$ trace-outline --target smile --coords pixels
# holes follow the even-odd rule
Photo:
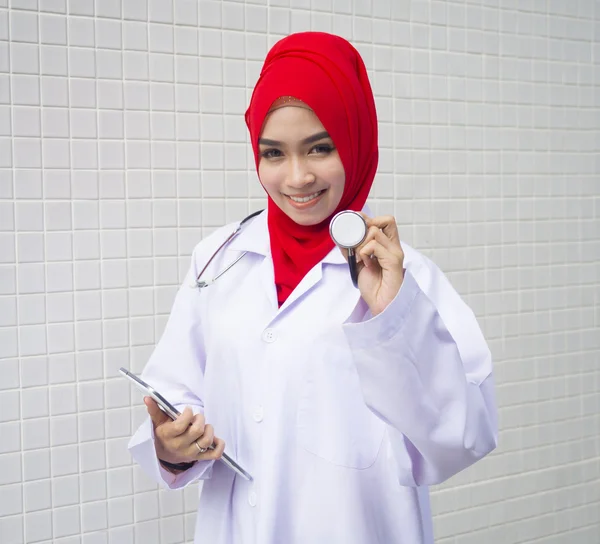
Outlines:
[[[315,193],[302,197],[287,195],[286,196],[291,200],[298,203],[306,203],[319,197],[325,190],[322,190]]]

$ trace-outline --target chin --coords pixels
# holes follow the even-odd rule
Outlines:
[[[324,215],[316,211],[312,213],[299,211],[289,206],[285,206],[280,209],[297,224],[304,226],[310,226],[315,225],[327,218],[322,216]]]
[[[319,224],[324,219],[320,219],[318,218],[314,219],[309,217],[290,216],[293,221],[298,224],[302,226],[313,226]]]

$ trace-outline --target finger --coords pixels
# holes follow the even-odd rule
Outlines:
[[[189,442],[185,445],[185,455],[189,457],[200,458],[201,455],[205,455],[199,450],[208,450],[213,448],[215,439],[214,430],[211,425],[207,425],[205,429],[204,435],[196,439]]]
[[[145,396],[144,401],[148,413],[152,421],[155,428],[165,423],[172,421],[170,417],[168,416],[159,408],[157,403],[151,397]]]
[[[357,253],[357,259],[365,268],[369,268],[373,264],[371,261],[371,256],[374,255],[375,247],[376,245],[380,245],[374,240],[370,240],[367,244],[363,245]]]
[[[203,443],[203,438],[191,443],[191,444],[185,452],[187,457],[199,460],[204,460],[217,458],[219,457],[214,457],[213,452],[219,448],[219,442],[223,443],[223,449],[224,447],[224,442],[213,435],[214,433],[211,429],[210,444]],[[207,451],[202,452],[200,450],[202,449]]]
[[[203,435],[194,441],[202,448],[209,448],[213,446],[214,440],[214,430],[212,425],[206,425],[204,429]]]
[[[209,450],[204,454],[200,455],[198,458],[202,460],[217,460],[221,458],[224,452],[225,447],[225,443],[222,439],[215,437],[214,440],[214,449]]]
[[[372,240],[376,240],[380,242],[383,246],[391,250],[396,244],[378,227],[373,225],[368,229],[366,238],[361,245],[362,247]]]
[[[362,262],[361,251],[374,237],[375,231],[378,230],[376,227],[369,227],[365,236],[365,238],[361,244],[355,248],[355,259],[357,263]]]
[[[357,249],[356,256],[356,261],[364,263],[368,268],[369,264],[365,259],[365,257],[362,251],[368,245],[375,240],[382,244],[388,251],[393,251],[395,245],[377,226],[370,226],[364,241]],[[370,261],[371,254],[368,255]]]
[[[165,436],[171,438],[180,436],[186,432],[192,422],[194,416],[192,410],[188,407],[186,407],[179,417],[170,424],[165,426]]]
[[[196,414],[193,418],[191,424],[183,436],[181,437],[187,440],[187,444],[190,444],[202,436],[205,432],[205,419],[203,414]]]
[[[372,240],[360,250],[360,257],[365,266],[368,268],[374,265],[377,265],[383,268],[386,263],[393,265],[401,265],[402,259],[398,254],[393,253],[383,246],[381,243],[376,240]],[[370,255],[374,255],[377,261],[373,262]]]
[[[379,217],[370,218],[366,217],[365,219],[367,222],[368,227],[374,226],[382,230],[387,237],[394,242],[399,241],[399,235],[397,226],[395,218],[392,216],[377,216]]]
[[[377,230],[374,235],[374,239],[378,242],[393,255],[403,260],[404,254],[401,245],[397,242],[392,241],[382,230],[378,229]]]

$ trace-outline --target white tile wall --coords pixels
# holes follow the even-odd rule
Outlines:
[[[265,198],[255,176],[242,115],[268,47],[285,33],[310,29],[336,32],[354,41],[368,65],[380,119],[381,162],[371,202],[378,213],[395,213],[403,239],[430,255],[446,272],[477,313],[494,353],[501,432],[499,451],[432,492],[437,542],[444,544],[496,543],[597,544],[600,533],[600,7],[595,0],[517,2],[513,0],[237,0],[0,0],[0,541],[4,544],[47,542],[98,544],[144,542],[178,543],[192,540],[197,487],[177,492],[160,491],[132,464],[125,447],[143,412],[139,399],[116,375],[119,365],[140,371],[161,331],[193,245],[214,228],[264,206]]]

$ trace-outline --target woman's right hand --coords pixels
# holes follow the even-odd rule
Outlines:
[[[155,442],[155,447],[158,458],[169,463],[178,463],[202,460],[217,460],[222,456],[225,446],[224,441],[214,436],[213,426],[205,424],[204,414],[194,414],[188,406],[177,419],[173,420],[162,411],[151,397],[145,397],[144,401],[154,426]],[[209,448],[214,445],[214,449],[209,449],[204,453],[200,453],[199,448]]]

